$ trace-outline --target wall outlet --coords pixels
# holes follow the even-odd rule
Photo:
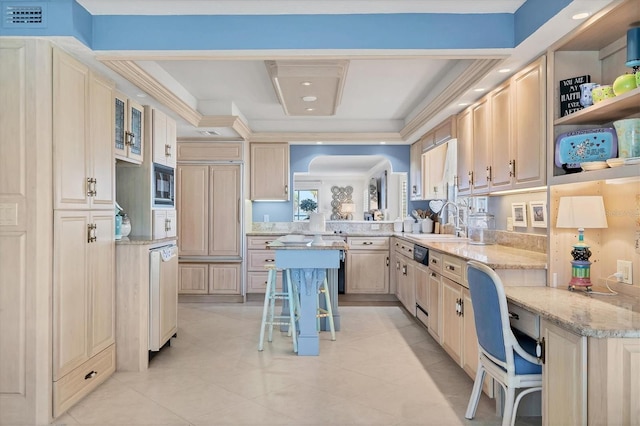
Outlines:
[[[513,231],[513,218],[511,217],[507,217],[507,223],[506,227],[507,231]]]
[[[372,224],[371,229],[374,230],[378,230],[380,229],[380,225],[378,224]]]
[[[632,275],[632,262],[623,260],[617,260],[617,272],[622,274],[622,282],[628,284],[633,284]]]
[[[268,214],[264,214],[263,217],[263,222],[269,222],[269,218],[270,219]]]

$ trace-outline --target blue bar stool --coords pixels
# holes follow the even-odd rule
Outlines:
[[[286,290],[278,292],[276,288],[277,273],[275,265],[264,265],[268,272],[267,284],[265,292],[265,296],[258,350],[262,351],[264,347],[263,343],[264,341],[265,328],[269,327],[268,341],[272,343],[273,337],[273,328],[276,326],[288,326],[288,335],[292,336],[294,353],[297,353],[297,343],[296,322],[295,307],[298,302],[294,302],[294,293],[293,286],[289,285]],[[289,315],[275,315],[275,300],[286,300],[289,310]]]

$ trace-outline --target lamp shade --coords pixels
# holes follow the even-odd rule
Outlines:
[[[342,213],[354,213],[355,211],[355,204],[353,203],[342,203],[340,208]]]
[[[556,227],[561,228],[606,228],[608,227],[603,200],[602,196],[572,196],[570,197],[561,197],[560,200]]]

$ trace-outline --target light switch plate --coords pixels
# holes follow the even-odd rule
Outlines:
[[[513,231],[513,219],[512,217],[508,217],[507,219],[507,223],[506,227],[507,231]]]

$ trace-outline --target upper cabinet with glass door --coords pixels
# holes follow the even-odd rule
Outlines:
[[[627,31],[633,23],[640,21],[640,9],[636,0],[628,0],[621,3],[612,4],[597,15],[592,17],[573,33],[561,40],[549,50],[550,65],[549,71],[548,100],[549,122],[553,124],[548,129],[548,183],[552,185],[638,176],[638,165],[629,165],[567,174],[564,169],[556,165],[557,139],[559,135],[576,130],[583,130],[614,127],[613,121],[640,116],[640,87],[563,116],[560,109],[560,81],[589,74],[591,81],[603,85],[612,84],[618,76],[632,72],[631,68],[624,66],[627,61],[626,37]],[[561,157],[557,163],[563,162]]]
[[[115,157],[117,159],[139,164],[143,163],[143,144],[144,112],[143,107],[120,93],[115,93]]]

